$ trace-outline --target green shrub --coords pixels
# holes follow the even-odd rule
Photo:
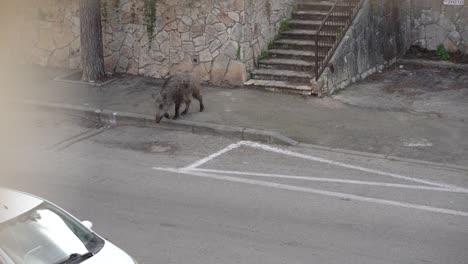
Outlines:
[[[270,57],[270,53],[267,51],[262,51],[259,57],[259,61],[260,60],[268,59]]]
[[[443,45],[444,44],[441,44],[437,46],[436,54],[439,58],[443,60],[447,60],[450,59],[450,55],[449,54]]]
[[[241,48],[239,44],[238,43],[238,47],[236,51],[236,59],[239,60],[241,56]]]
[[[272,41],[268,43],[268,49],[272,49],[276,48],[276,44]]]
[[[287,19],[284,19],[280,21],[279,28],[279,34],[280,34],[285,31],[289,29],[289,23]]]
[[[151,49],[152,39],[153,41],[155,31],[156,21],[156,0],[144,0],[144,16],[145,18],[146,30],[149,41],[148,49]]]

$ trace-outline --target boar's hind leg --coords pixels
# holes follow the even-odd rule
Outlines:
[[[198,91],[197,91],[193,93],[193,97],[199,101],[200,107],[200,111],[201,113],[204,109],[203,99],[201,93]]]
[[[188,111],[191,103],[191,101],[189,97],[188,97],[184,99],[185,105],[186,105],[184,111],[180,114],[183,115],[187,114]]]

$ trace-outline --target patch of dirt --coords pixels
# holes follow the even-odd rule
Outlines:
[[[78,118],[80,119],[76,122],[79,126],[91,129],[97,129],[103,127],[103,123],[99,122],[101,121],[94,120],[87,118]]]
[[[146,143],[148,144],[144,144],[144,149],[146,152],[153,153],[163,153],[172,150],[172,146],[164,144],[154,143]]]
[[[113,141],[109,141],[95,140],[99,143],[107,146],[116,148],[127,149],[140,152],[149,153],[173,153],[176,151],[176,147],[166,142],[125,142]]]
[[[408,84],[404,84],[398,83],[400,84],[389,85],[384,87],[383,90],[384,91],[387,93],[391,94],[398,93],[398,94],[410,97],[418,96],[423,94],[423,92],[419,90],[412,89],[408,89]]]
[[[383,83],[382,89],[387,93],[391,94],[395,93],[407,96],[417,96],[429,92],[438,92],[443,91],[464,89],[468,88],[468,76],[465,70],[457,69],[435,68],[416,65],[396,65],[380,73],[378,73],[371,76],[365,81],[368,83]]]
[[[413,59],[422,59],[435,60],[440,61],[441,59],[437,56],[435,51],[429,50],[419,47],[415,46],[411,46],[407,53],[405,55],[406,58]],[[451,59],[447,60],[455,63],[459,63],[468,64],[468,55],[464,54],[459,51],[455,52],[449,52],[450,58]]]

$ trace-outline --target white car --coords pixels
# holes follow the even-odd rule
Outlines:
[[[57,206],[40,198],[24,193],[0,187],[0,264],[73,264],[77,263],[90,264],[132,264],[137,263],[129,255],[91,230],[92,224],[88,221],[81,222]]]

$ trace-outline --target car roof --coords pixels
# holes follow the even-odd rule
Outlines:
[[[44,200],[34,196],[21,192],[5,188],[0,187],[0,223],[5,222],[22,214],[36,207],[41,204]]]

